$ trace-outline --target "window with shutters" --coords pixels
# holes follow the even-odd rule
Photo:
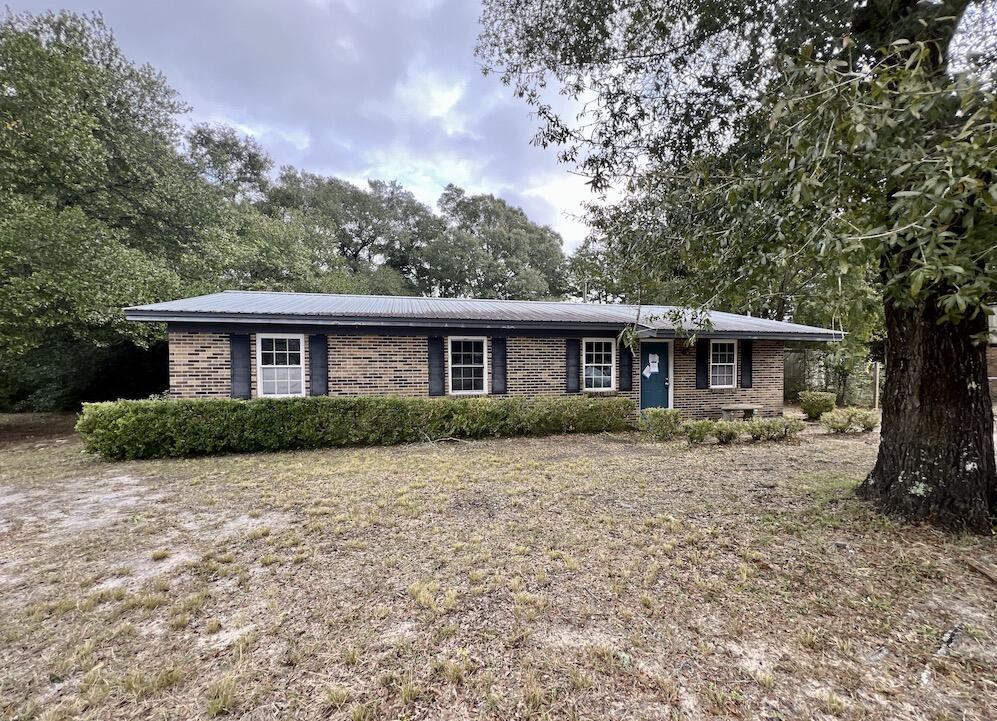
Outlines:
[[[449,388],[450,394],[459,395],[487,394],[487,345],[485,337],[450,337],[449,342],[448,364]]]
[[[303,351],[304,335],[269,334],[257,336],[258,354],[258,377],[259,395],[269,397],[291,397],[304,395]]]
[[[615,390],[615,384],[616,346],[615,339],[584,339],[582,349],[584,388],[587,391],[605,392]]]
[[[734,388],[736,375],[736,341],[722,341],[710,340],[710,388]]]

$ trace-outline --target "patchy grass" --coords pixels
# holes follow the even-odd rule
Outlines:
[[[966,562],[997,563],[994,540],[946,536],[925,528],[898,527],[853,497],[852,489],[875,460],[875,436],[842,439],[814,433],[793,444],[688,448],[684,443],[652,444],[628,434],[251,455],[189,460],[111,463],[85,457],[62,416],[3,417],[0,453],[0,717],[113,719],[237,717],[256,713],[314,719],[559,718],[598,719],[705,718],[984,719],[997,717],[997,589]]]

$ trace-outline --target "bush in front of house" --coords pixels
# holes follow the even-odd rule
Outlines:
[[[475,438],[617,431],[630,427],[635,404],[625,397],[578,397],[503,398],[305,397],[301,398],[238,400],[230,399],[121,401],[85,404],[77,426],[86,450],[109,458],[132,459],[349,446],[383,445],[448,438]]]
[[[682,434],[682,421],[680,412],[674,409],[656,408],[650,408],[643,411],[641,415],[641,429],[657,441],[669,441]]]
[[[847,407],[830,411],[821,415],[820,422],[829,432],[841,434],[866,432],[874,430],[881,420],[877,411],[853,407]]]
[[[717,421],[709,420],[693,420],[682,423],[682,431],[691,445],[696,445],[704,443],[711,437],[715,437],[715,428]]]
[[[719,444],[730,444],[747,437],[757,441],[765,441],[780,440],[793,437],[806,427],[800,419],[781,418],[755,419],[740,421],[704,420],[688,421],[682,424],[682,432],[692,445],[702,444],[713,438]]]
[[[817,421],[824,414],[834,410],[836,402],[836,395],[830,392],[810,391],[801,391],[799,394],[799,399],[802,411],[810,421]]]

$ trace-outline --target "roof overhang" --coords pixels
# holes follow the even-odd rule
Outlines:
[[[235,313],[159,310],[144,308],[125,308],[125,318],[132,321],[174,324],[247,327],[272,325],[321,327],[355,329],[370,327],[408,329],[472,329],[504,331],[539,331],[620,333],[630,324],[617,322],[549,321],[511,321],[464,319],[369,316],[343,316],[283,314]],[[844,339],[844,333],[829,331],[726,331],[712,329],[686,332],[645,327],[637,330],[637,336],[643,339],[668,339],[687,338],[693,335],[703,338],[761,339],[773,340],[834,342]]]
[[[768,340],[801,341],[836,342],[844,340],[844,333],[832,331],[802,331],[798,332],[790,331],[785,332],[773,331],[746,331],[698,330],[687,333],[677,332],[672,329],[663,329],[645,328],[637,331],[637,336],[642,339],[664,339],[687,338],[694,336],[699,338],[730,339],[751,339]]]
[[[192,324],[255,326],[265,325],[342,327],[349,328],[377,327],[382,328],[433,328],[515,330],[571,330],[620,333],[625,326],[618,323],[535,321],[510,321],[432,318],[406,318],[375,316],[318,316],[271,314],[206,313],[125,309],[125,319],[135,321]]]

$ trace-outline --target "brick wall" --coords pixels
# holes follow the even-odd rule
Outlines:
[[[997,405],[997,345],[990,345],[987,349],[987,373],[989,380],[991,402]]]
[[[566,339],[519,336],[507,337],[507,358],[506,362],[507,394],[522,396],[557,396],[566,395]],[[629,397],[636,402],[638,397],[637,385],[638,369],[635,361],[631,380],[632,390],[615,394]],[[579,387],[583,387],[582,368],[579,362]],[[449,345],[445,345],[445,358],[448,359]],[[489,359],[492,352],[489,338]]]
[[[566,390],[566,361],[565,338],[556,338],[510,337],[507,341],[507,357],[506,370],[508,395],[564,395]]]
[[[428,344],[426,336],[358,335],[330,335],[328,337],[329,395],[385,395],[422,396],[428,395],[429,372],[428,367]]]
[[[428,396],[428,369],[427,340],[425,336],[328,334],[329,395],[387,395]],[[761,415],[781,415],[783,392],[783,343],[776,341],[755,341],[753,349],[753,387],[749,389],[695,389],[695,349],[678,340],[673,345],[673,405],[687,418],[719,417],[721,405],[732,403],[754,403],[763,406]],[[228,334],[178,332],[170,331],[170,374],[171,394],[176,397],[228,397],[230,388],[229,343]],[[510,395],[565,395],[565,339],[512,336],[507,339],[507,390]],[[632,390],[619,393],[639,402],[641,376],[639,354],[634,354]],[[253,398],[257,396],[257,339],[254,333],[251,337],[251,386]],[[997,349],[992,348],[989,354],[991,375],[997,375]],[[307,335],[303,347],[306,389],[309,382]],[[445,344],[445,366],[449,356],[449,345]]]
[[[169,336],[169,363],[170,395],[174,397],[196,398],[217,397],[228,397],[230,393],[230,355],[228,334],[170,331]]]
[[[764,416],[777,416],[782,414],[783,408],[784,354],[782,341],[754,341],[752,349],[752,387],[748,389],[740,388],[740,366],[738,365],[736,376],[737,387],[732,389],[696,389],[696,348],[678,340],[674,344],[674,368],[673,391],[674,405],[687,418],[719,418],[721,414],[720,407],[727,404],[746,403],[761,405],[763,409],[757,413]],[[736,356],[740,363],[740,347]]]

